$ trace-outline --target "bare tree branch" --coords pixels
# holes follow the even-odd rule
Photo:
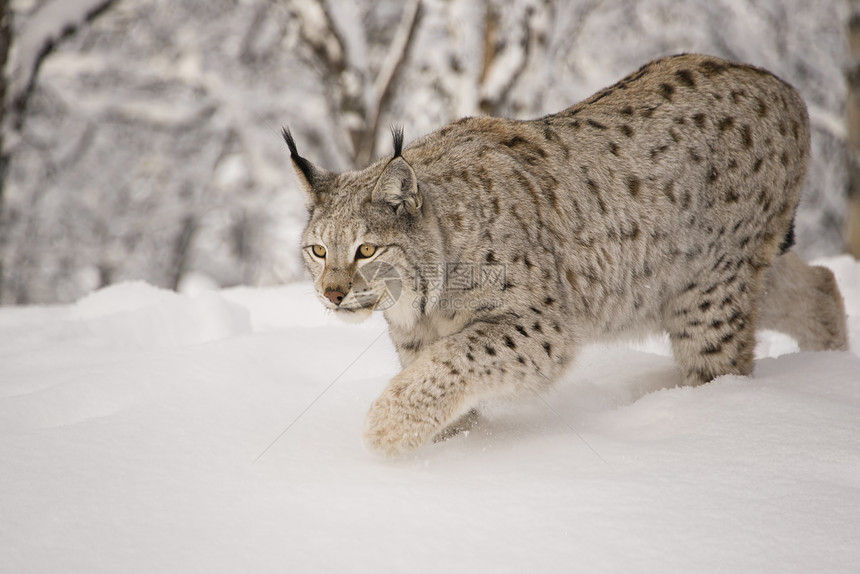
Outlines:
[[[860,0],[850,0],[849,5],[850,14],[847,29],[848,44],[850,49],[849,67],[846,71],[846,82],[848,90],[846,106],[846,121],[847,125],[846,152],[848,179],[846,187],[847,203],[844,239],[846,250],[855,257],[860,258]]]
[[[393,80],[409,51],[420,16],[421,0],[411,0],[404,8],[402,18],[390,46],[387,57],[384,61],[376,77],[373,88],[374,99],[368,104],[366,127],[356,159],[357,165],[363,165],[369,162],[372,156],[379,127],[379,122],[381,111],[385,106],[390,96]]]
[[[196,217],[189,213],[183,218],[180,231],[175,238],[172,251],[170,255],[170,261],[168,269],[168,275],[169,287],[174,290],[178,290],[181,281],[187,269],[193,239],[198,227],[198,222]]]
[[[536,5],[529,3],[517,18],[511,18],[503,12],[508,6],[498,6],[491,2],[487,2],[487,12],[484,43],[485,49],[484,59],[480,76],[480,109],[485,113],[491,115],[504,115],[505,106],[510,103],[510,94],[529,67],[529,63],[535,59],[537,50],[545,47],[546,38],[539,21],[540,11],[552,10],[552,4],[544,1]],[[518,25],[518,29],[514,31],[506,28],[513,19]]]
[[[9,158],[5,151],[2,131],[0,131],[0,302],[3,298],[4,258],[5,234],[4,193],[6,174]],[[7,0],[0,0],[0,70],[5,70],[12,36],[11,29],[11,16]],[[3,125],[6,107],[4,104],[7,87],[6,75],[0,72],[0,126]]]
[[[295,14],[300,18],[302,39],[311,49],[317,60],[322,64],[325,83],[330,87],[332,113],[344,123],[348,137],[348,154],[354,163],[362,142],[366,115],[363,94],[363,80],[361,74],[349,66],[345,53],[345,45],[327,9],[321,0],[299,0],[292,3]]]
[[[91,21],[110,7],[114,0],[54,0],[44,5],[31,19],[17,38],[13,48],[6,102],[9,107],[13,127],[18,131],[23,123],[27,103],[34,87],[40,66],[46,57],[63,38],[73,33],[82,24]]]
[[[5,70],[10,46],[12,38],[11,21],[11,15],[8,4],[8,0],[0,0],[0,70]],[[7,83],[5,74],[0,74],[0,103],[4,103],[7,89]],[[5,105],[0,105],[0,125],[2,122],[5,111]]]

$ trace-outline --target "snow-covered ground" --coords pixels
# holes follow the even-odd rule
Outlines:
[[[480,425],[468,434],[393,461],[376,458],[363,449],[359,435],[367,408],[398,367],[381,317],[355,327],[323,315],[307,284],[179,295],[138,283],[115,285],[64,308],[0,308],[0,571],[12,573],[59,572],[661,572],[858,572],[860,545],[860,265],[845,257],[825,261],[837,272],[849,312],[852,352],[798,353],[792,340],[774,333],[763,333],[753,378],[722,377],[700,388],[676,388],[679,378],[663,341],[586,349],[557,390],[542,398],[488,406]]]

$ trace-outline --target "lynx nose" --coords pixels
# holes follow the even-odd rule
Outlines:
[[[338,290],[327,289],[324,293],[325,297],[329,299],[332,303],[336,305],[340,305],[346,294]]]

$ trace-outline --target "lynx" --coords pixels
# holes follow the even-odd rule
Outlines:
[[[359,319],[382,307],[403,368],[368,411],[364,436],[370,450],[392,456],[454,433],[472,420],[475,405],[490,396],[531,394],[545,389],[562,376],[583,343],[667,331],[684,384],[697,386],[723,374],[749,375],[752,371],[756,327],[780,330],[797,339],[800,350],[846,349],[847,341],[844,305],[831,271],[807,265],[792,252],[793,222],[809,157],[809,129],[805,105],[795,89],[763,69],[699,55],[682,55],[653,61],[614,85],[561,112],[527,122],[488,117],[463,118],[404,147],[402,131],[394,131],[394,154],[362,170],[334,175],[301,157],[288,129],[283,132],[310,216],[303,237],[303,255],[322,303],[340,317]],[[395,302],[390,289],[394,274],[401,280]],[[380,275],[380,265],[395,272]]]

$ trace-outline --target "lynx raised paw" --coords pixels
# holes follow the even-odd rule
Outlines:
[[[430,404],[414,404],[415,395],[402,388],[396,391],[389,387],[371,406],[365,421],[364,440],[367,447],[372,451],[385,456],[395,456],[417,448],[428,442],[444,426],[435,415],[435,409]]]

